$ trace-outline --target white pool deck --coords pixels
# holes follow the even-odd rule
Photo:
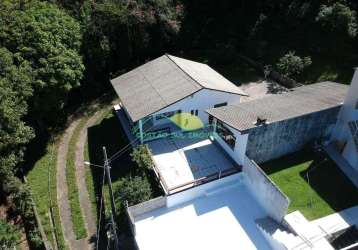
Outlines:
[[[209,139],[203,138],[163,138],[147,142],[148,145],[153,155],[153,160],[163,179],[164,179],[169,190],[180,185],[223,171],[236,167],[239,168],[237,164],[218,146],[214,142]]]
[[[140,250],[202,250],[216,250],[223,249],[228,250],[239,249],[248,250],[257,249],[262,250],[271,249],[269,244],[257,227],[254,220],[268,215],[254,198],[244,184],[237,180],[230,182],[208,190],[189,201],[175,205],[172,207],[163,207],[139,216],[135,219],[136,237],[136,241]],[[180,193],[172,195],[179,197]],[[196,192],[188,190],[187,192]]]

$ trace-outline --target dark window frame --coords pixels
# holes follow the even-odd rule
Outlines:
[[[217,120],[216,131],[220,138],[233,150],[234,150],[236,142],[236,138],[233,132],[222,123],[221,121]]]

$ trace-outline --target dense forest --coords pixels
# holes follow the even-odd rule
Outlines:
[[[248,1],[242,0],[212,1],[194,0],[49,0],[1,0],[0,5],[0,175],[2,196],[9,196],[12,200],[16,211],[26,219],[26,227],[34,245],[41,244],[29,208],[29,192],[19,179],[26,168],[27,149],[40,137],[45,137],[60,130],[73,110],[94,98],[113,91],[108,80],[164,53],[169,53],[207,63],[229,77],[233,75],[245,80],[252,70],[241,58],[247,57],[263,65],[269,65],[284,75],[305,84],[326,80],[333,80],[348,84],[352,74],[352,68],[358,65],[358,23],[357,19],[358,3],[353,0],[332,1],[328,0],[311,1],[307,0]]]

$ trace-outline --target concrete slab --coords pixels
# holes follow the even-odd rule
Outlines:
[[[234,162],[222,149],[209,139],[193,138],[163,138],[148,142],[148,145],[153,155],[153,159],[161,175],[169,189],[171,189],[178,186],[210,175],[215,173],[233,168],[238,167]]]
[[[278,94],[282,93],[287,91],[288,90],[284,87],[274,82],[269,82],[265,80],[261,80],[261,81],[254,82],[250,82],[245,84],[240,85],[240,88],[245,91],[248,95],[249,96],[242,96],[240,100],[242,101],[240,102],[245,102],[253,100],[264,97],[269,95]]]
[[[144,250],[181,250],[186,249],[191,250],[195,249],[216,250],[220,249],[231,250],[241,249],[250,250],[257,249],[262,250],[271,249],[270,245],[258,228],[255,223],[255,219],[268,215],[254,198],[246,187],[239,179],[234,181],[214,188],[212,187],[203,194],[183,203],[177,204],[173,207],[164,207],[147,213],[136,219],[135,225],[136,231],[136,239],[139,249]],[[168,199],[173,199],[177,196],[179,197],[182,193],[178,193],[168,197]],[[191,192],[190,195],[195,192],[196,188],[183,192]]]

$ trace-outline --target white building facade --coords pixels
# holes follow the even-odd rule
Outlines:
[[[356,68],[350,87],[345,99],[342,107],[339,114],[336,126],[332,135],[332,140],[336,145],[341,154],[356,171],[358,171],[358,106],[358,69]]]

